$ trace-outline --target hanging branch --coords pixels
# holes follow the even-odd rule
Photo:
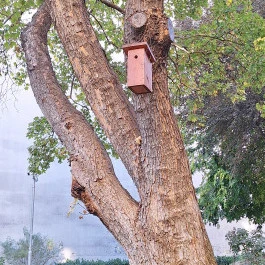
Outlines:
[[[120,7],[111,2],[110,2],[106,0],[100,0],[101,3],[105,4],[105,5],[114,9],[118,11],[124,15],[125,14],[125,10],[124,10]]]
[[[109,39],[104,29],[104,28],[100,22],[92,13],[92,12],[88,15],[91,15],[93,18],[97,23],[101,29],[108,43],[112,45],[117,49],[120,49],[120,47],[119,47]]]

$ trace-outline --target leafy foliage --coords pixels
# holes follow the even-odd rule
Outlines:
[[[28,168],[30,173],[33,175],[39,175],[45,172],[50,166],[50,165],[56,158],[60,164],[63,160],[67,158],[67,153],[65,149],[61,144],[59,140],[53,132],[51,127],[47,121],[44,117],[35,117],[33,122],[29,124],[27,135],[28,139],[33,139],[33,145],[28,148],[30,155],[28,160],[29,164]]]
[[[0,18],[0,76],[5,77],[10,76],[16,84],[20,86],[24,86],[28,89],[28,82],[25,82],[27,74],[26,73],[26,69],[23,60],[22,50],[19,38],[20,34],[22,30],[25,26],[27,22],[26,17],[30,16],[30,15],[36,7],[38,7],[42,0],[31,0],[27,1],[23,0],[10,1],[4,0],[0,4],[0,11],[1,9]],[[16,55],[14,58],[14,54]]]
[[[183,133],[188,149],[193,171],[199,170],[205,174],[203,184],[199,191],[200,204],[206,221],[216,224],[220,218],[226,218],[230,221],[246,216],[257,223],[263,223],[265,214],[262,206],[264,202],[264,143],[265,124],[264,115],[264,83],[265,79],[264,62],[264,52],[265,20],[256,13],[253,13],[251,1],[245,0],[235,1],[215,1],[210,14],[204,24],[192,29],[177,32],[177,45],[173,46],[171,53],[169,70],[172,101],[176,106],[176,112],[184,129]]]
[[[5,259],[2,257],[0,257],[0,265],[4,265],[5,263]]]
[[[37,176],[43,174],[50,166],[56,159],[58,163],[62,163],[66,159],[68,158],[68,154],[66,150],[52,129],[45,117],[35,117],[33,121],[29,124],[28,128],[27,137],[33,140],[33,144],[28,148],[29,154],[28,162],[29,162],[28,168],[29,174]],[[109,142],[97,120],[91,118],[91,113],[87,106],[81,106],[81,110],[84,115],[88,120],[103,143],[106,149],[113,157],[118,158],[116,153],[112,146]],[[76,104],[80,106],[80,103]]]
[[[263,223],[265,214],[262,206],[265,200],[264,187],[264,133],[265,103],[264,91],[265,71],[265,20],[257,13],[253,12],[251,0],[213,0],[206,18],[201,25],[198,21],[204,13],[209,0],[166,0],[165,5],[166,13],[175,21],[176,31],[176,39],[172,46],[168,68],[171,97],[182,126],[189,151],[193,170],[201,170],[205,173],[204,183],[200,190],[200,203],[206,220],[216,224],[220,218],[237,219],[246,216],[258,223]],[[19,37],[21,31],[33,11],[41,4],[42,0],[29,0],[8,1],[4,0],[0,2],[0,75],[11,78],[18,86],[28,86]],[[123,15],[99,1],[93,0],[86,3],[91,22],[109,62],[126,90],[125,65],[118,59],[121,54],[123,27]],[[86,101],[64,50],[55,31],[50,29],[48,43],[55,73],[62,88],[72,104],[83,113],[103,143],[108,152],[113,156],[117,156]],[[43,174],[54,160],[61,162],[68,156],[65,150],[47,122],[44,118],[36,118],[29,126],[28,138],[33,139],[33,144],[29,149],[29,172],[35,175]],[[179,20],[188,20],[193,19],[193,26],[179,31]],[[125,1],[114,1],[124,9]]]
[[[203,11],[202,7],[206,7],[208,1],[206,0],[178,0],[172,1],[168,0],[170,1],[166,1],[166,5],[167,13],[171,18],[180,19],[184,19],[188,16],[193,18],[196,19],[200,18],[203,12]]]
[[[57,260],[59,256],[62,246],[54,243],[53,241],[47,238],[40,235],[41,234],[37,234],[32,236],[32,265],[38,265],[42,264],[44,265],[49,264],[49,262]],[[27,264],[28,251],[29,245],[29,234],[28,230],[24,228],[24,238],[17,241],[7,237],[6,241],[2,242],[1,245],[3,249],[3,253],[5,260],[8,264],[16,265],[20,265]]]
[[[235,228],[231,231],[227,233],[226,238],[230,247],[230,248],[235,255],[242,254],[243,259],[250,265],[260,265],[265,264],[265,257],[263,251],[265,247],[265,239],[264,234],[261,226],[255,230],[249,233],[247,230],[241,228],[235,229]]]
[[[262,96],[249,91],[246,94],[246,100],[238,103],[234,104],[226,97],[222,95],[207,100],[207,107],[204,111],[207,120],[203,129],[200,129],[199,134],[189,141],[190,146],[189,150],[191,161],[192,169],[204,172],[204,179],[202,187],[199,190],[199,199],[205,220],[216,224],[221,219],[225,217],[230,221],[240,219],[243,215],[257,223],[263,223],[265,213],[263,207],[265,195],[264,190],[265,181],[264,177],[265,173],[264,162],[265,154],[264,150],[265,142],[264,143],[265,122],[258,111],[255,106]],[[195,142],[194,141],[198,141],[194,148],[191,144]]]
[[[171,64],[172,70],[170,71],[171,87],[173,94],[173,99],[176,103],[184,106],[189,116],[186,118],[190,121],[200,121],[200,109],[204,104],[203,99],[207,96],[216,96],[219,92],[227,94],[230,99],[234,102],[245,99],[245,90],[249,88],[260,94],[265,79],[265,75],[263,71],[265,59],[262,49],[255,49],[254,42],[265,35],[265,21],[257,14],[252,12],[251,1],[239,0],[233,2],[228,6],[225,1],[215,1],[207,22],[196,29],[185,31],[177,32],[177,41],[178,45],[186,49],[179,49],[175,46],[171,54]]]
[[[99,260],[95,261],[88,261],[81,259],[83,260],[76,259],[78,260],[72,261],[69,260],[64,263],[58,263],[55,265],[129,265],[129,262],[125,260],[115,259],[114,259],[107,261],[103,261]]]

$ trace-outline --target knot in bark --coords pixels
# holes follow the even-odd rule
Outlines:
[[[80,200],[82,200],[82,193],[85,192],[85,187],[84,187],[78,183],[78,182],[73,176],[72,180],[71,193],[72,197],[76,198]]]

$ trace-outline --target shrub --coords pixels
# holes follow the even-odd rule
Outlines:
[[[230,256],[217,256],[216,259],[218,265],[227,265],[232,264],[235,260],[235,258]]]
[[[24,227],[24,238],[17,241],[13,240],[15,239],[8,238],[0,244],[3,249],[3,259],[0,258],[0,265],[4,265],[5,260],[8,264],[17,265],[25,265],[27,264],[29,244],[29,238],[30,236],[28,230]],[[54,243],[53,241],[39,234],[32,235],[32,265],[38,265],[42,264],[45,265],[49,264],[53,261],[58,260],[59,255],[61,251],[62,246]]]
[[[81,259],[83,260],[76,259],[78,260],[71,261],[69,260],[64,263],[56,263],[56,265],[129,265],[129,263],[127,260],[113,259],[108,261],[96,260],[98,261],[91,260],[93,261],[88,261]]]
[[[231,231],[227,233],[226,238],[230,247],[230,248],[234,254],[235,255],[241,254],[243,259],[246,264],[257,265],[265,265],[265,259],[263,250],[265,247],[265,238],[263,235],[262,227],[258,225],[258,228],[250,232],[246,230],[241,228],[235,229],[235,228]]]
[[[4,257],[0,257],[0,265],[5,265],[5,261]]]

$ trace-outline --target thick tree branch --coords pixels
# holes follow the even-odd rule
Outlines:
[[[168,20],[163,11],[163,1],[157,0],[149,0],[145,1],[135,0],[127,0],[125,22],[125,42],[130,43],[136,41],[146,41],[151,48],[156,60],[153,65],[152,75],[153,83],[153,92],[151,93],[138,96],[133,96],[133,100],[138,123],[142,138],[141,159],[144,164],[145,176],[148,176],[148,180],[142,188],[145,190],[145,200],[141,202],[141,207],[139,216],[143,227],[151,227],[154,223],[159,224],[154,228],[159,239],[167,237],[167,224],[172,223],[176,228],[174,231],[174,239],[171,244],[176,247],[175,251],[178,252],[179,238],[185,238],[189,237],[191,241],[188,240],[183,243],[185,251],[192,253],[191,246],[192,238],[200,240],[201,244],[196,251],[203,249],[207,252],[212,252],[211,246],[207,237],[203,237],[201,232],[203,228],[203,224],[199,208],[197,204],[187,157],[182,139],[170,101],[168,86],[167,71],[167,61],[168,53],[171,43],[168,27]],[[144,28],[142,30],[141,34],[134,29],[130,23],[130,16],[137,12],[145,12],[148,18]],[[186,260],[178,263],[189,264],[216,264],[213,255],[209,257],[201,256],[195,261],[191,254],[185,256]],[[184,222],[182,213],[185,213],[194,221],[187,226],[183,226]],[[152,242],[153,235],[146,228],[144,238]],[[164,255],[157,250],[158,256]],[[177,205],[177,207],[172,207],[172,205]]]
[[[129,173],[133,178],[137,187],[141,178],[142,172],[141,164],[139,162],[139,146],[135,143],[135,139],[140,136],[140,134],[136,120],[134,111],[125,94],[115,74],[108,64],[105,54],[100,45],[89,21],[89,17],[85,6],[83,0],[48,0],[50,12],[51,12],[56,29],[67,53],[76,75],[78,77],[87,99],[95,115],[99,121],[110,141],[123,162]]]
[[[22,42],[24,51],[26,55],[27,68],[32,88],[36,99],[42,111],[65,146],[70,154],[73,179],[73,184],[78,183],[78,187],[76,197],[80,196],[89,211],[98,216],[119,241],[123,243],[133,240],[133,223],[136,218],[137,214],[138,205],[121,185],[116,177],[110,160],[104,148],[92,129],[80,112],[75,109],[70,103],[62,91],[55,77],[48,52],[47,43],[47,33],[51,24],[51,19],[49,14],[45,5],[43,5],[34,17],[32,21],[22,33]]]
[[[124,15],[125,14],[125,10],[124,10],[120,7],[111,2],[110,2],[106,0],[100,0],[100,2],[101,2],[107,6],[112,8],[118,11]]]

